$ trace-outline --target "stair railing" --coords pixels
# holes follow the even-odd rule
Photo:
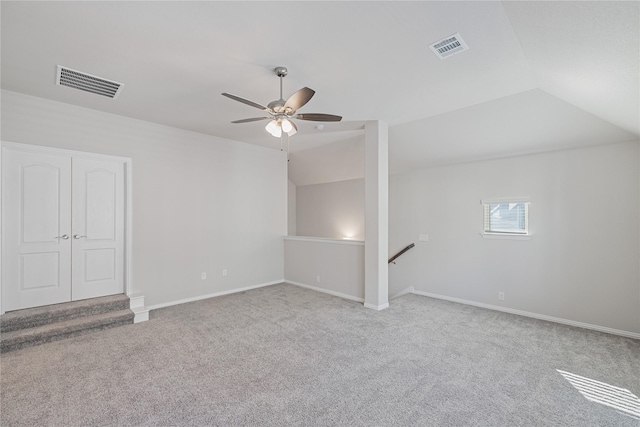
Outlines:
[[[392,263],[396,264],[395,260],[409,250],[415,246],[415,245],[416,244],[412,243],[408,245],[407,246],[392,257],[389,259],[388,263]]]

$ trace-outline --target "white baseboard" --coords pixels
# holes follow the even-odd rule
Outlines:
[[[275,281],[259,284],[241,288],[235,289],[214,293],[193,297],[178,300],[169,302],[152,305],[148,307],[149,310],[153,310],[166,307],[207,299],[246,291],[259,288],[273,285],[278,284],[285,282],[283,279]]]
[[[467,300],[436,294],[415,290],[414,289],[413,294],[464,304],[492,310],[504,312],[537,319],[583,328],[636,339],[640,339],[640,333],[637,333],[621,330],[595,325],[546,315],[498,306]]]
[[[150,320],[149,319],[149,309],[148,309],[144,307],[134,307],[130,309],[134,312],[134,323],[138,323],[142,322]]]
[[[134,323],[138,323],[148,321],[149,317],[149,310],[144,305],[144,296],[138,293],[129,295],[130,301],[130,308],[134,314]]]
[[[381,305],[377,305],[369,303],[364,303],[364,307],[370,309],[377,310],[375,311],[380,311],[389,307],[389,303],[386,303]]]
[[[144,307],[144,296],[139,294],[131,294],[133,295],[129,295],[130,301],[130,308],[134,309],[132,308]]]
[[[354,301],[359,302],[364,302],[364,298],[357,297],[342,293],[322,288],[301,283],[288,280],[286,280],[283,282],[290,284],[319,292],[326,293],[335,296]]]
[[[414,293],[414,286],[410,286],[404,290],[397,293],[389,297],[389,299],[390,301],[402,296],[408,294]]]

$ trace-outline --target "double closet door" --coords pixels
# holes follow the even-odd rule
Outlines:
[[[124,292],[124,165],[121,161],[63,156],[6,149],[2,156],[4,229],[3,244],[3,304],[6,311],[84,299],[120,293]]]

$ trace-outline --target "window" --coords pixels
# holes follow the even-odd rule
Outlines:
[[[482,201],[484,216],[484,220],[483,235],[523,236],[529,236],[528,217],[529,201],[522,198],[516,199],[495,199]]]

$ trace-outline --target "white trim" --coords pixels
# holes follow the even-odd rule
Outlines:
[[[415,290],[414,294],[428,297],[443,300],[469,305],[492,310],[499,311],[556,323],[593,330],[597,331],[636,339],[640,339],[640,333],[637,333],[621,330],[595,325],[566,319],[534,313],[515,309],[487,304],[436,294]]]
[[[400,297],[407,294],[413,294],[415,289],[414,286],[410,286],[404,290],[397,293],[389,297],[389,299],[390,301]]]
[[[130,308],[133,312],[135,316],[134,319],[134,323],[138,323],[150,320],[149,319],[149,309],[144,306],[144,296],[139,294],[129,296],[130,300]]]
[[[525,196],[523,197],[497,197],[485,198],[481,199],[480,204],[489,204],[512,203],[531,203],[530,196]]]
[[[144,296],[139,294],[137,294],[129,296],[130,300],[130,308],[137,308],[144,307]]]
[[[350,295],[322,288],[301,283],[288,280],[286,280],[283,282],[293,285],[309,289],[315,291],[328,294],[334,296],[353,301],[360,302],[364,302],[364,298],[357,297]]]
[[[132,205],[133,199],[132,189],[133,189],[132,159],[128,157],[117,156],[105,154],[87,152],[44,146],[6,141],[0,141],[0,165],[2,165],[2,152],[6,149],[17,151],[32,153],[39,153],[67,157],[73,157],[85,159],[105,160],[111,160],[123,162],[125,170],[125,215],[124,222],[125,230],[124,253],[124,276],[123,291],[128,297],[134,292],[133,281],[133,209]],[[4,300],[3,296],[4,280],[1,264],[0,267],[0,314],[4,314]],[[0,216],[1,220],[0,229],[4,226],[4,212],[0,209]],[[4,198],[4,191],[0,191],[0,199]],[[2,188],[2,175],[0,172],[0,188]],[[0,230],[3,237],[5,235],[4,230]],[[3,252],[0,248],[0,261]],[[0,200],[0,208],[3,206]]]
[[[153,310],[186,303],[227,295],[264,287],[282,283],[286,282],[283,280],[274,281],[250,286],[242,288],[235,289],[192,297],[148,306],[148,310]]]
[[[507,240],[530,240],[532,236],[529,234],[505,233],[480,233],[483,239]]]
[[[283,240],[302,241],[321,243],[334,244],[349,245],[364,246],[366,242],[358,240],[338,239],[323,238],[300,236],[283,236]]]
[[[380,311],[389,307],[389,303],[387,301],[387,303],[380,305],[376,305],[369,303],[364,303],[364,307],[370,309],[377,310],[375,311]]]
[[[125,252],[124,257],[125,281],[124,288],[125,294],[129,296],[134,293],[133,282],[133,191],[132,159],[124,160],[125,166],[125,201],[126,205],[125,210],[125,246],[124,248]]]
[[[131,312],[132,310],[134,314],[134,324],[146,321],[150,320],[149,319],[149,309],[142,307],[137,307],[135,308],[131,308]]]
[[[66,157],[81,157],[85,159],[94,159],[98,160],[107,158],[112,160],[116,160],[124,162],[131,161],[131,158],[107,154],[79,151],[46,146],[42,146],[34,144],[19,143],[7,141],[2,141],[2,147],[23,152],[38,153],[42,153],[50,155],[56,155]]]
[[[3,264],[2,248],[4,247],[4,238],[2,237],[6,235],[4,228],[4,212],[3,208],[4,190],[2,176],[3,175],[2,170],[3,160],[2,160],[4,149],[4,144],[0,144],[0,315],[3,315],[5,313],[4,306],[4,286],[5,280],[4,280],[2,264]]]
[[[522,240],[528,240],[531,235],[529,224],[530,197],[515,197],[513,198],[494,198],[484,199],[480,200],[483,211],[483,223],[481,235],[484,239]],[[508,231],[494,230],[487,230],[489,207],[492,204],[508,204],[514,203],[518,204],[522,202],[525,206],[524,219],[525,223],[523,232],[516,230],[512,232]]]

